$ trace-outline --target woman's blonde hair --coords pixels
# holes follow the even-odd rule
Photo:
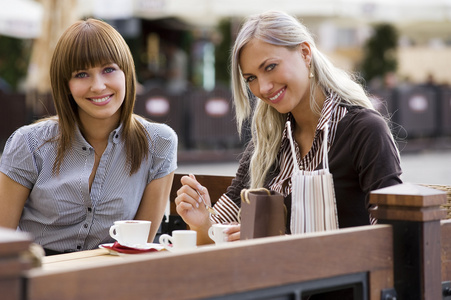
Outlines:
[[[52,171],[58,173],[65,155],[71,146],[77,124],[81,126],[78,115],[78,107],[71,94],[68,83],[73,72],[111,63],[116,63],[124,73],[126,84],[126,94],[121,109],[120,121],[123,132],[122,137],[125,142],[127,159],[130,167],[130,175],[137,171],[143,159],[148,157],[149,148],[146,130],[133,114],[136,94],[136,79],[134,62],[128,46],[120,34],[110,25],[102,21],[94,19],[89,19],[81,21],[77,21],[63,33],[57,44],[51,60],[50,75],[53,99],[59,125],[59,134],[56,138],[58,145],[57,155]]]
[[[315,87],[319,86],[323,93],[334,92],[339,95],[343,103],[360,106],[373,109],[373,106],[362,86],[353,79],[350,74],[336,67],[317,49],[313,38],[308,29],[295,18],[283,12],[277,11],[271,11],[249,17],[242,26],[236,38],[231,57],[231,76],[238,131],[241,132],[243,122],[251,116],[251,106],[248,94],[248,88],[243,78],[239,63],[241,50],[253,39],[258,39],[273,45],[281,46],[290,49],[295,49],[302,43],[307,43],[310,47],[312,54],[311,66],[310,70],[315,75],[310,81],[310,105],[313,111],[320,114],[319,107],[314,98]],[[276,161],[285,122],[287,116],[278,112],[274,108],[262,101],[257,101],[252,118],[252,140],[254,144],[254,151],[251,158],[250,167],[250,187],[255,188],[263,186],[268,172],[271,167]]]

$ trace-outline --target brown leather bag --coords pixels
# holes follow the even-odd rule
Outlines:
[[[285,235],[286,219],[286,208],[284,204],[284,200],[283,195],[277,192],[262,188],[260,189],[243,189],[241,192],[241,203],[240,218],[241,228],[240,239],[243,240],[264,237],[281,235]]]

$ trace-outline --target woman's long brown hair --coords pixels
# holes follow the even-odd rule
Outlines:
[[[130,168],[130,175],[137,171],[142,161],[148,157],[149,150],[148,133],[133,113],[136,95],[136,79],[134,62],[128,46],[120,34],[111,26],[105,22],[94,19],[88,19],[83,21],[79,21],[70,26],[63,34],[57,44],[52,58],[50,70],[53,99],[58,118],[59,128],[59,134],[56,138],[58,145],[57,155],[53,167],[54,173],[58,174],[63,160],[72,143],[75,132],[76,124],[80,124],[78,116],[78,107],[71,94],[68,83],[73,72],[110,63],[116,63],[125,74],[126,86],[126,94],[121,110],[120,120],[123,132],[122,137],[125,142],[127,161]]]

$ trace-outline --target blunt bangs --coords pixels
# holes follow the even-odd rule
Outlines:
[[[73,71],[84,70],[94,67],[112,63],[116,63],[125,74],[129,73],[127,60],[129,55],[128,50],[128,46],[124,44],[124,40],[116,33],[106,29],[106,25],[101,21],[97,21],[96,24],[91,24],[90,21],[78,24],[79,30],[74,30],[73,35],[67,38],[66,51],[62,52],[64,57],[61,60],[61,66],[62,73],[66,80],[70,79]]]

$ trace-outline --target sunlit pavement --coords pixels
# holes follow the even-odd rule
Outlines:
[[[430,184],[451,185],[451,143],[443,141],[412,141],[400,143],[401,155],[401,164],[403,171],[402,178],[404,182]],[[220,175],[235,175],[238,165],[238,161],[233,161],[233,157],[238,155],[223,154],[225,161],[203,162],[180,161],[176,173],[186,173]],[[221,157],[220,151],[216,156]]]

